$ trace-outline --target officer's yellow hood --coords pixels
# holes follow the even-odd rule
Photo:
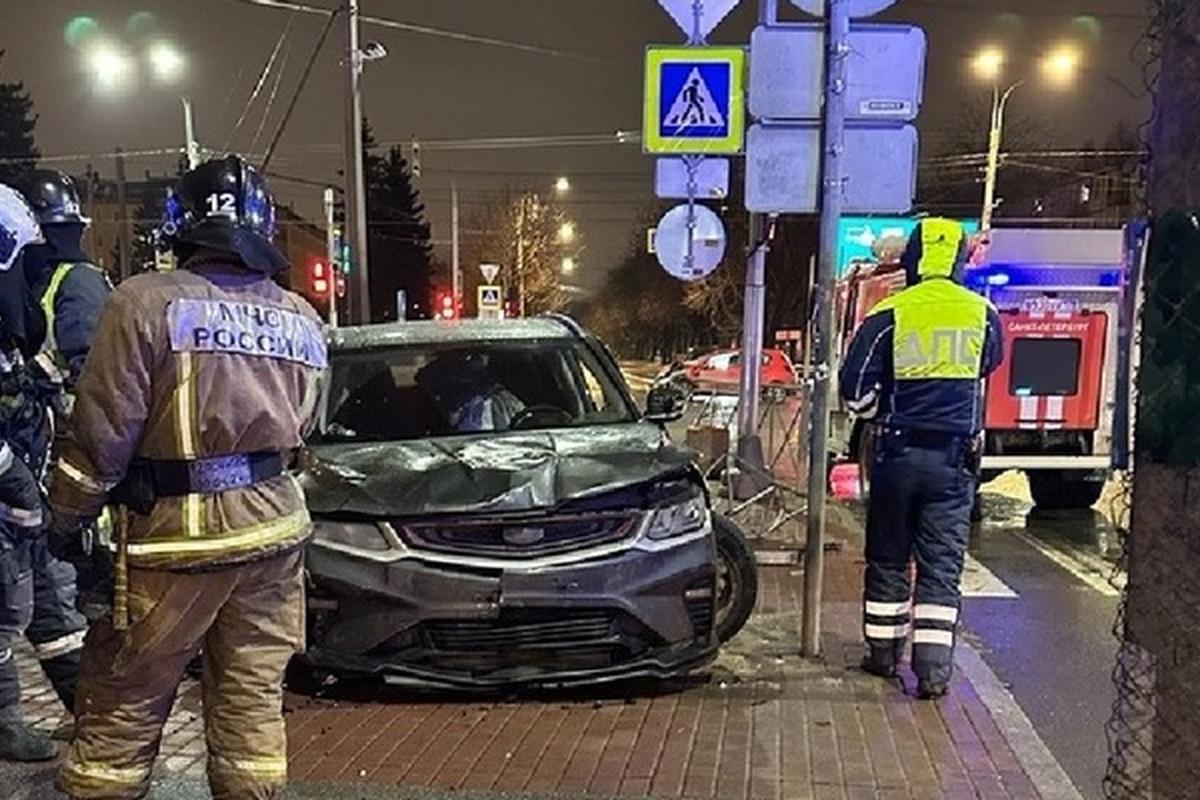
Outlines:
[[[907,283],[911,286],[930,278],[946,278],[961,283],[969,251],[966,233],[960,222],[944,218],[929,218],[921,221],[910,237],[906,250],[901,260],[907,274]]]

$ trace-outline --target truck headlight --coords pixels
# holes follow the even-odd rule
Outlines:
[[[316,519],[314,523],[314,539],[318,543],[376,552],[382,552],[392,549],[391,543],[377,524],[368,522],[350,522]]]
[[[680,498],[669,504],[650,511],[650,521],[646,529],[646,536],[653,540],[661,540],[696,532],[704,528],[708,520],[708,510],[706,498],[701,489],[693,484],[689,484],[689,488]]]

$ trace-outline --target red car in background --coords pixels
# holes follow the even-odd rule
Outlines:
[[[740,351],[731,350],[716,352],[688,362],[684,366],[684,372],[690,381],[698,385],[736,385],[740,384],[742,364]],[[763,386],[788,386],[796,384],[798,380],[795,368],[785,352],[777,349],[768,349],[763,351],[762,374],[761,378]]]

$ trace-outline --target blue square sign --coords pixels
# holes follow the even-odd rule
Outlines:
[[[730,89],[732,80],[732,65],[727,62],[703,62],[699,63],[667,62],[662,65],[661,89],[659,113],[659,132],[663,138],[724,138],[728,136],[730,125]]]
[[[746,52],[740,47],[666,47],[652,46],[647,52],[643,145],[647,152],[663,154],[730,154],[742,152],[745,133],[744,77]]]

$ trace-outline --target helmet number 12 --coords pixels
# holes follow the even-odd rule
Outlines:
[[[222,193],[212,193],[207,196],[208,216],[223,216],[235,221],[237,216],[236,203],[236,196],[232,193],[224,192]]]

